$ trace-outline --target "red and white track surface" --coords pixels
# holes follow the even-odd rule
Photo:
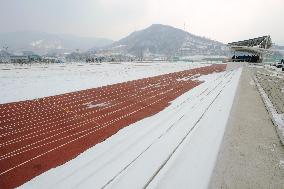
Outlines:
[[[35,177],[76,157],[83,152],[108,138],[116,133],[121,129],[127,126],[152,115],[156,114],[167,107],[169,103],[181,95],[202,83],[195,78],[215,72],[222,72],[226,70],[226,65],[220,64],[178,72],[137,80],[91,89],[54,96],[38,99],[0,105],[0,188],[13,188],[21,185]],[[88,185],[88,182],[78,181],[76,185],[69,186],[62,182],[52,186],[42,185],[28,185],[37,188],[45,187],[56,188],[84,187],[103,188],[111,186],[117,177],[130,167],[132,163],[138,159],[149,147],[138,153],[137,157],[128,161],[130,162],[120,168],[114,167],[109,168],[114,171],[109,177],[95,181],[97,185]],[[195,98],[203,99],[205,94],[209,93],[216,90],[216,95],[219,94],[217,89],[229,81],[231,72],[222,75],[220,82],[215,82],[216,87],[213,85],[206,89]],[[106,151],[95,155],[104,160],[103,156],[112,156],[112,148]],[[104,166],[112,163],[106,162],[97,169],[104,170]],[[117,140],[117,144],[125,142]],[[172,111],[168,116],[174,116]],[[165,128],[170,131],[171,126]],[[147,187],[151,182],[146,182]],[[142,135],[139,140],[143,139]],[[158,172],[153,175],[156,176]]]

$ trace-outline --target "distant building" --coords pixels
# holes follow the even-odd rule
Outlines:
[[[41,62],[46,63],[61,63],[61,60],[57,59],[59,58],[51,57],[43,57],[41,61]]]
[[[10,56],[10,62],[13,63],[28,63],[29,61],[29,57],[24,55],[19,56],[15,55],[11,55],[13,56]]]
[[[28,55],[29,62],[41,62],[42,61],[42,57],[38,55],[34,54],[32,55]]]
[[[74,62],[87,61],[85,60],[89,57],[87,55],[82,53],[77,52],[73,52],[71,53],[67,55],[66,54],[66,58],[65,56],[66,60],[71,62],[76,61]]]
[[[42,58],[42,57],[36,54],[32,51],[24,51],[22,52],[24,56],[28,56],[29,61],[30,63],[35,62],[41,62]]]

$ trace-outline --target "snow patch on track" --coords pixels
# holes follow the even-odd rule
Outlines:
[[[105,102],[97,104],[93,104],[92,102],[89,102],[82,105],[85,105],[88,109],[93,108],[100,107],[98,108],[103,107],[107,107],[107,106],[111,104],[106,102]]]

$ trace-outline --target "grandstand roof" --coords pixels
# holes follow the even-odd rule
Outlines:
[[[228,45],[232,50],[244,52],[257,53],[264,53],[266,49],[268,49],[272,46],[272,42],[270,36],[268,35],[266,36],[264,36],[251,39],[240,41],[236,42],[228,43]]]

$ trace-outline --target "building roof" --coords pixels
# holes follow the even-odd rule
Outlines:
[[[240,41],[236,42],[228,43],[228,45],[232,50],[236,51],[254,53],[263,53],[272,46],[272,42],[270,36],[268,35],[266,36],[264,36],[251,39]]]

